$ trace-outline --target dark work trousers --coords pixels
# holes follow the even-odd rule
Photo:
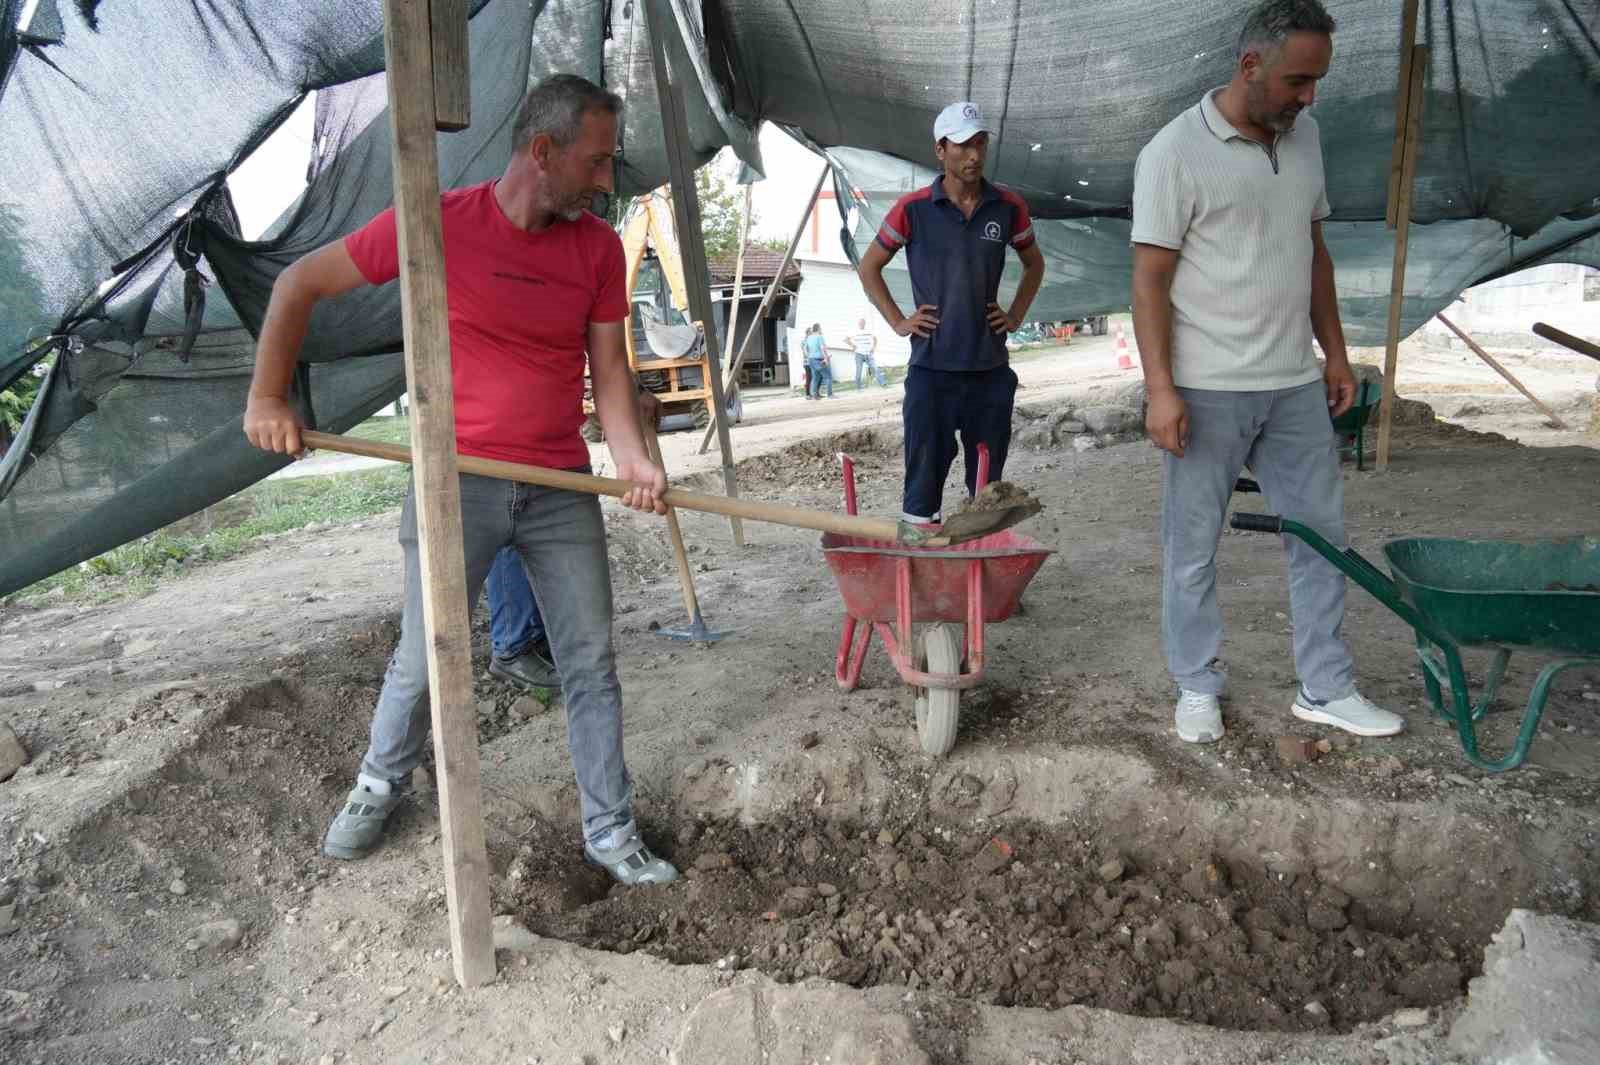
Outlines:
[[[941,520],[943,485],[960,448],[965,457],[966,485],[969,496],[977,490],[977,446],[986,443],[990,456],[989,480],[1001,479],[1009,446],[1017,376],[1008,365],[981,371],[941,371],[913,365],[905,379],[903,407],[906,469],[902,515],[907,521],[925,522]]]

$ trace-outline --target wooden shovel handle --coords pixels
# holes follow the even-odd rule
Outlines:
[[[790,506],[695,492],[673,487],[661,497],[667,506],[843,535],[898,542],[901,536],[898,523],[891,520],[845,515]],[[630,481],[457,454],[459,472],[549,487],[620,498],[634,487]],[[407,463],[413,461],[409,447],[303,429],[300,436],[307,447]]]
[[[699,615],[698,599],[691,567],[675,509],[669,506],[665,519],[674,551],[676,564],[688,619],[691,626]],[[651,424],[642,424],[647,450],[652,461],[665,469],[656,430]]]

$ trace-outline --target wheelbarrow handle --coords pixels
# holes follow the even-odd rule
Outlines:
[[[1278,534],[1283,532],[1283,522],[1281,518],[1275,515],[1243,513],[1234,513],[1231,519],[1232,528],[1242,531]]]
[[[1441,645],[1451,643],[1449,637],[1439,632],[1431,622],[1403,598],[1396,583],[1353,548],[1339,549],[1314,530],[1298,522],[1267,514],[1233,513],[1230,522],[1232,527],[1241,531],[1273,533],[1297,537],[1321,555],[1422,635]]]

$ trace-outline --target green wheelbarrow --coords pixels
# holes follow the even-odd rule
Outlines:
[[[1230,522],[1235,529],[1297,536],[1413,627],[1428,693],[1435,712],[1455,726],[1467,759],[1481,769],[1496,773],[1520,766],[1535,735],[1553,682],[1561,672],[1582,665],[1600,666],[1600,540],[1592,537],[1529,543],[1412,538],[1390,541],[1383,550],[1393,576],[1387,577],[1354,549],[1339,550],[1311,528],[1273,515],[1235,513]],[[1532,688],[1512,752],[1494,762],[1481,753],[1475,726],[1493,704],[1513,648],[1533,649],[1558,656],[1540,671]],[[1489,648],[1494,654],[1479,700],[1472,700],[1461,653],[1462,648]]]

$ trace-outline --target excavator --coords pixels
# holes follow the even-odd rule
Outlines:
[[[703,428],[710,423],[714,402],[708,381],[704,331],[688,319],[688,299],[681,254],[677,244],[670,198],[663,189],[636,198],[623,221],[621,235],[627,266],[626,284],[631,296],[632,314],[625,336],[630,367],[644,386],[659,397],[663,405],[660,431]],[[602,439],[590,395],[586,390],[584,436],[593,443]],[[726,411],[730,425],[742,420],[742,398],[735,394]]]

